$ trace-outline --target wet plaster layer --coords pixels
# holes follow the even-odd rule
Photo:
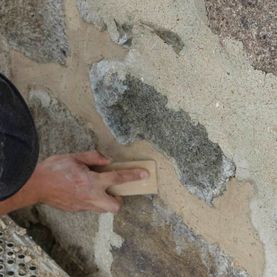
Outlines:
[[[265,247],[266,259],[266,266],[264,275],[269,277],[277,275],[277,250],[276,215],[277,205],[276,182],[276,166],[277,148],[276,144],[277,92],[277,81],[274,75],[254,69],[242,43],[228,38],[221,38],[214,34],[208,26],[205,2],[200,0],[176,1],[172,4],[170,0],[150,1],[140,1],[139,5],[134,1],[110,1],[107,5],[103,5],[99,2],[86,0],[86,12],[92,15],[91,11],[104,21],[112,40],[118,43],[118,32],[113,19],[122,24],[126,23],[133,26],[132,31],[132,44],[124,62],[128,72],[133,76],[154,87],[156,91],[167,96],[168,100],[167,106],[177,111],[182,109],[188,113],[194,121],[199,122],[206,128],[211,141],[218,143],[223,152],[235,162],[237,168],[236,175],[240,180],[249,180],[256,187],[256,193],[251,205],[251,218]],[[143,22],[149,23],[176,32],[185,45],[177,56],[172,47],[150,30]],[[272,54],[274,49],[275,37],[273,30],[272,36],[264,39],[271,41],[258,49],[264,49],[258,59]],[[274,13],[277,9],[269,9],[268,15],[264,13],[258,18],[272,16],[272,22],[265,26],[275,26]],[[264,58],[271,66],[274,61],[274,55],[272,59]]]
[[[250,217],[249,202],[256,194],[249,183],[233,181],[227,186],[227,190],[222,196],[215,199],[213,208],[189,193],[179,181],[173,163],[163,155],[154,149],[152,145],[144,141],[137,141],[130,145],[121,145],[116,142],[100,116],[96,111],[90,87],[89,72],[90,66],[102,59],[124,58],[126,51],[112,42],[106,32],[100,32],[91,24],[85,23],[80,19],[75,0],[67,0],[65,5],[67,28],[66,32],[70,42],[71,54],[67,59],[67,67],[63,67],[57,64],[39,64],[25,57],[17,51],[11,51],[12,56],[11,63],[13,80],[23,94],[27,96],[31,87],[33,91],[50,91],[61,99],[72,111],[88,121],[99,139],[97,149],[119,161],[146,159],[153,159],[157,161],[159,172],[159,196],[172,210],[177,212],[185,223],[197,234],[201,234],[206,241],[212,244],[217,243],[226,255],[233,257],[236,265],[247,269],[251,276],[262,276],[264,261],[264,255],[263,248],[258,235],[251,224]],[[186,40],[186,45],[177,57],[180,67],[176,67],[177,56],[173,48],[161,39],[147,26],[139,30],[143,31],[142,42],[136,38],[131,42],[139,51],[131,49],[126,62],[133,65],[130,70],[133,76],[137,76],[163,94],[170,92],[167,96],[168,100],[167,106],[171,109],[175,109],[173,103],[180,103],[180,107],[188,112],[194,121],[203,113],[202,121],[207,129],[210,140],[218,142],[225,153],[231,156],[232,144],[228,144],[223,135],[227,129],[226,135],[231,136],[230,141],[238,142],[234,129],[228,130],[231,113],[226,119],[223,114],[229,110],[222,110],[222,103],[216,103],[220,100],[218,78],[220,72],[211,52],[217,48],[213,45],[215,37],[204,28],[199,17],[202,13],[198,2],[196,12],[194,3],[185,7],[182,12],[195,28],[202,27],[192,32],[201,38],[201,45],[208,47],[193,48],[196,42],[195,35]],[[239,47],[234,46],[229,50],[235,51],[234,59],[242,62],[241,52],[236,52]],[[53,223],[54,228],[58,228],[57,219],[52,220],[50,211],[48,221]],[[240,174],[245,166],[241,166],[239,157],[234,156],[239,167]],[[225,120],[216,133],[217,119]],[[110,218],[103,220],[108,231],[110,227]],[[230,103],[240,103],[241,98],[236,99],[237,93]],[[268,168],[266,160],[259,164],[264,168]],[[187,70],[188,64],[198,66],[194,69]],[[183,54],[185,48],[189,52],[184,61]],[[213,70],[207,71],[206,67],[210,62]],[[193,78],[193,73],[196,69],[201,73]],[[237,151],[245,153],[240,143]],[[169,9],[174,6],[165,4],[161,7]],[[168,9],[162,18],[167,20]],[[213,88],[212,90],[208,81],[212,80]],[[185,86],[187,93],[180,93]],[[205,107],[212,108],[204,113]],[[85,241],[85,237],[80,237],[80,241]],[[183,2],[177,7],[182,9]],[[103,272],[110,266],[105,265]],[[99,249],[99,258],[103,255]],[[246,122],[243,126],[248,130]],[[61,212],[60,219],[65,216]],[[209,44],[203,43],[202,38]],[[133,32],[138,31],[136,26]],[[243,85],[248,82],[244,80]],[[149,3],[154,7],[154,3]]]
[[[6,37],[11,47],[20,51],[29,57],[39,62],[52,62],[65,63],[65,58],[68,54],[69,48],[65,32],[63,0],[26,0],[22,1],[12,0],[2,0],[0,6],[0,34]]]
[[[241,40],[255,68],[263,71],[269,73],[277,74],[277,3],[275,0],[237,0],[233,1],[223,0],[205,0],[209,22],[209,25],[213,32],[223,37],[230,37]]]
[[[180,176],[181,182],[188,187],[189,191],[195,194],[202,199],[210,203],[214,197],[218,196],[225,190],[228,179],[235,174],[235,165],[222,152],[219,146],[209,140],[205,128],[201,125],[193,122],[188,114],[182,110],[176,111],[167,108],[167,97],[162,95],[156,91],[154,87],[148,85],[124,71],[124,65],[119,63],[110,63],[107,61],[102,61],[93,67],[90,75],[93,89],[95,93],[96,105],[98,110],[113,133],[119,143],[125,144],[134,142],[137,139],[144,139],[154,144],[159,150],[164,152],[168,157],[174,159]]]

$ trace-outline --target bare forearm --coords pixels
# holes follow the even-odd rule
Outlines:
[[[0,202],[0,215],[6,214],[15,210],[39,203],[49,204],[53,207],[69,211],[82,211],[89,210],[97,212],[117,212],[121,204],[121,199],[110,195],[105,191],[111,186],[128,182],[148,178],[149,174],[146,170],[140,168],[100,173],[90,170],[89,166],[104,166],[110,164],[111,160],[104,157],[96,151],[94,152],[88,152],[64,155],[58,155],[48,158],[37,166],[31,177],[21,190],[7,200]]]
[[[37,200],[36,193],[34,189],[34,185],[31,178],[21,189],[21,190],[11,197],[3,201],[0,201],[0,215],[8,214],[9,213],[18,209],[19,209],[36,204],[38,202]]]

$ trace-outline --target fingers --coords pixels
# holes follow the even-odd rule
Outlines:
[[[122,184],[127,182],[139,180],[143,179],[147,179],[149,177],[149,173],[147,170],[143,169],[130,169],[126,170],[116,170],[108,172],[99,173],[97,176],[97,183],[102,186],[106,189],[114,185]]]
[[[71,154],[71,158],[72,157],[78,161],[85,164],[89,166],[95,165],[99,165],[99,166],[103,165],[107,165],[111,163],[111,159],[104,157],[103,155],[96,151],[88,151],[90,152],[86,152]]]

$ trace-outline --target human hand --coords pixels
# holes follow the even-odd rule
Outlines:
[[[105,191],[111,186],[131,181],[148,178],[149,174],[145,169],[139,169],[119,170],[115,171],[99,173],[89,169],[94,166],[106,166],[112,162],[95,151],[95,152],[86,152],[73,154],[59,155],[53,156],[47,159],[38,165],[29,181],[25,184],[32,189],[32,194],[36,197],[35,202],[44,203],[57,208],[67,211],[78,211],[91,210],[97,212],[110,212],[117,213],[121,204],[121,198],[112,196]]]

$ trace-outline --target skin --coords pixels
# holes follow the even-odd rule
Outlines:
[[[110,164],[111,160],[103,156],[100,153],[96,152],[86,152],[73,154],[59,155],[53,156],[38,164],[33,174],[21,190],[7,200],[0,202],[0,214],[6,214],[12,211],[39,203],[43,203],[62,210],[74,212],[82,211],[107,212],[117,213],[122,205],[122,198],[111,196],[105,191],[111,186],[127,182],[141,179],[145,179],[149,177],[148,171],[141,169],[120,170],[108,172],[100,173],[90,170],[94,166],[104,166]]]

